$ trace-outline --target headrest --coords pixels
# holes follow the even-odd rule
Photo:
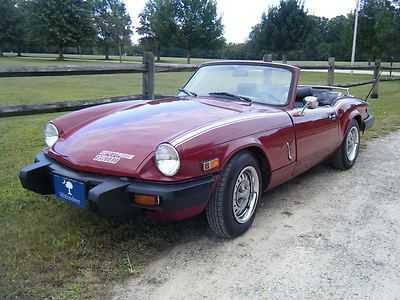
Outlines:
[[[303,102],[304,98],[308,96],[313,96],[312,88],[310,87],[299,87],[297,88],[296,97],[296,102]]]

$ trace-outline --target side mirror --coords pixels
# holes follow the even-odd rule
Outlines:
[[[308,96],[304,98],[304,102],[305,104],[303,108],[300,113],[300,115],[304,115],[304,113],[307,108],[309,109],[313,109],[317,108],[319,104],[318,101],[317,97],[313,96]]]

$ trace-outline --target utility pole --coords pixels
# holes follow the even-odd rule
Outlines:
[[[353,41],[352,52],[351,61],[351,65],[354,66],[355,60],[355,55],[357,38],[358,24],[358,18],[359,12],[360,0],[357,0],[357,4],[356,11],[354,28]],[[353,73],[353,71],[350,72]]]

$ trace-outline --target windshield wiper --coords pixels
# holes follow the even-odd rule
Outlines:
[[[241,100],[252,103],[253,101],[253,100],[247,97],[242,96],[233,94],[228,92],[210,92],[209,95],[214,96],[212,95],[219,96],[224,96],[232,98],[239,100]]]
[[[197,97],[198,95],[194,92],[187,90],[181,88],[180,90],[179,88],[179,91],[184,93],[189,96],[192,96]]]

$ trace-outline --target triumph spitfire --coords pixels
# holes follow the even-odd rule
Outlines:
[[[273,63],[224,61],[202,64],[175,97],[153,100],[136,100],[96,106],[67,114],[47,123],[45,130],[46,148],[36,156],[34,163],[20,170],[20,179],[23,187],[40,194],[54,194],[59,199],[81,207],[91,209],[100,215],[111,218],[129,218],[138,213],[161,219],[182,220],[205,212],[210,228],[219,236],[231,238],[241,235],[251,226],[255,217],[258,203],[263,193],[287,181],[322,162],[329,161],[335,168],[343,170],[351,168],[356,161],[360,146],[360,133],[373,126],[374,116],[368,114],[369,103],[348,94],[348,90],[334,87],[298,85],[300,70],[293,66]]]

